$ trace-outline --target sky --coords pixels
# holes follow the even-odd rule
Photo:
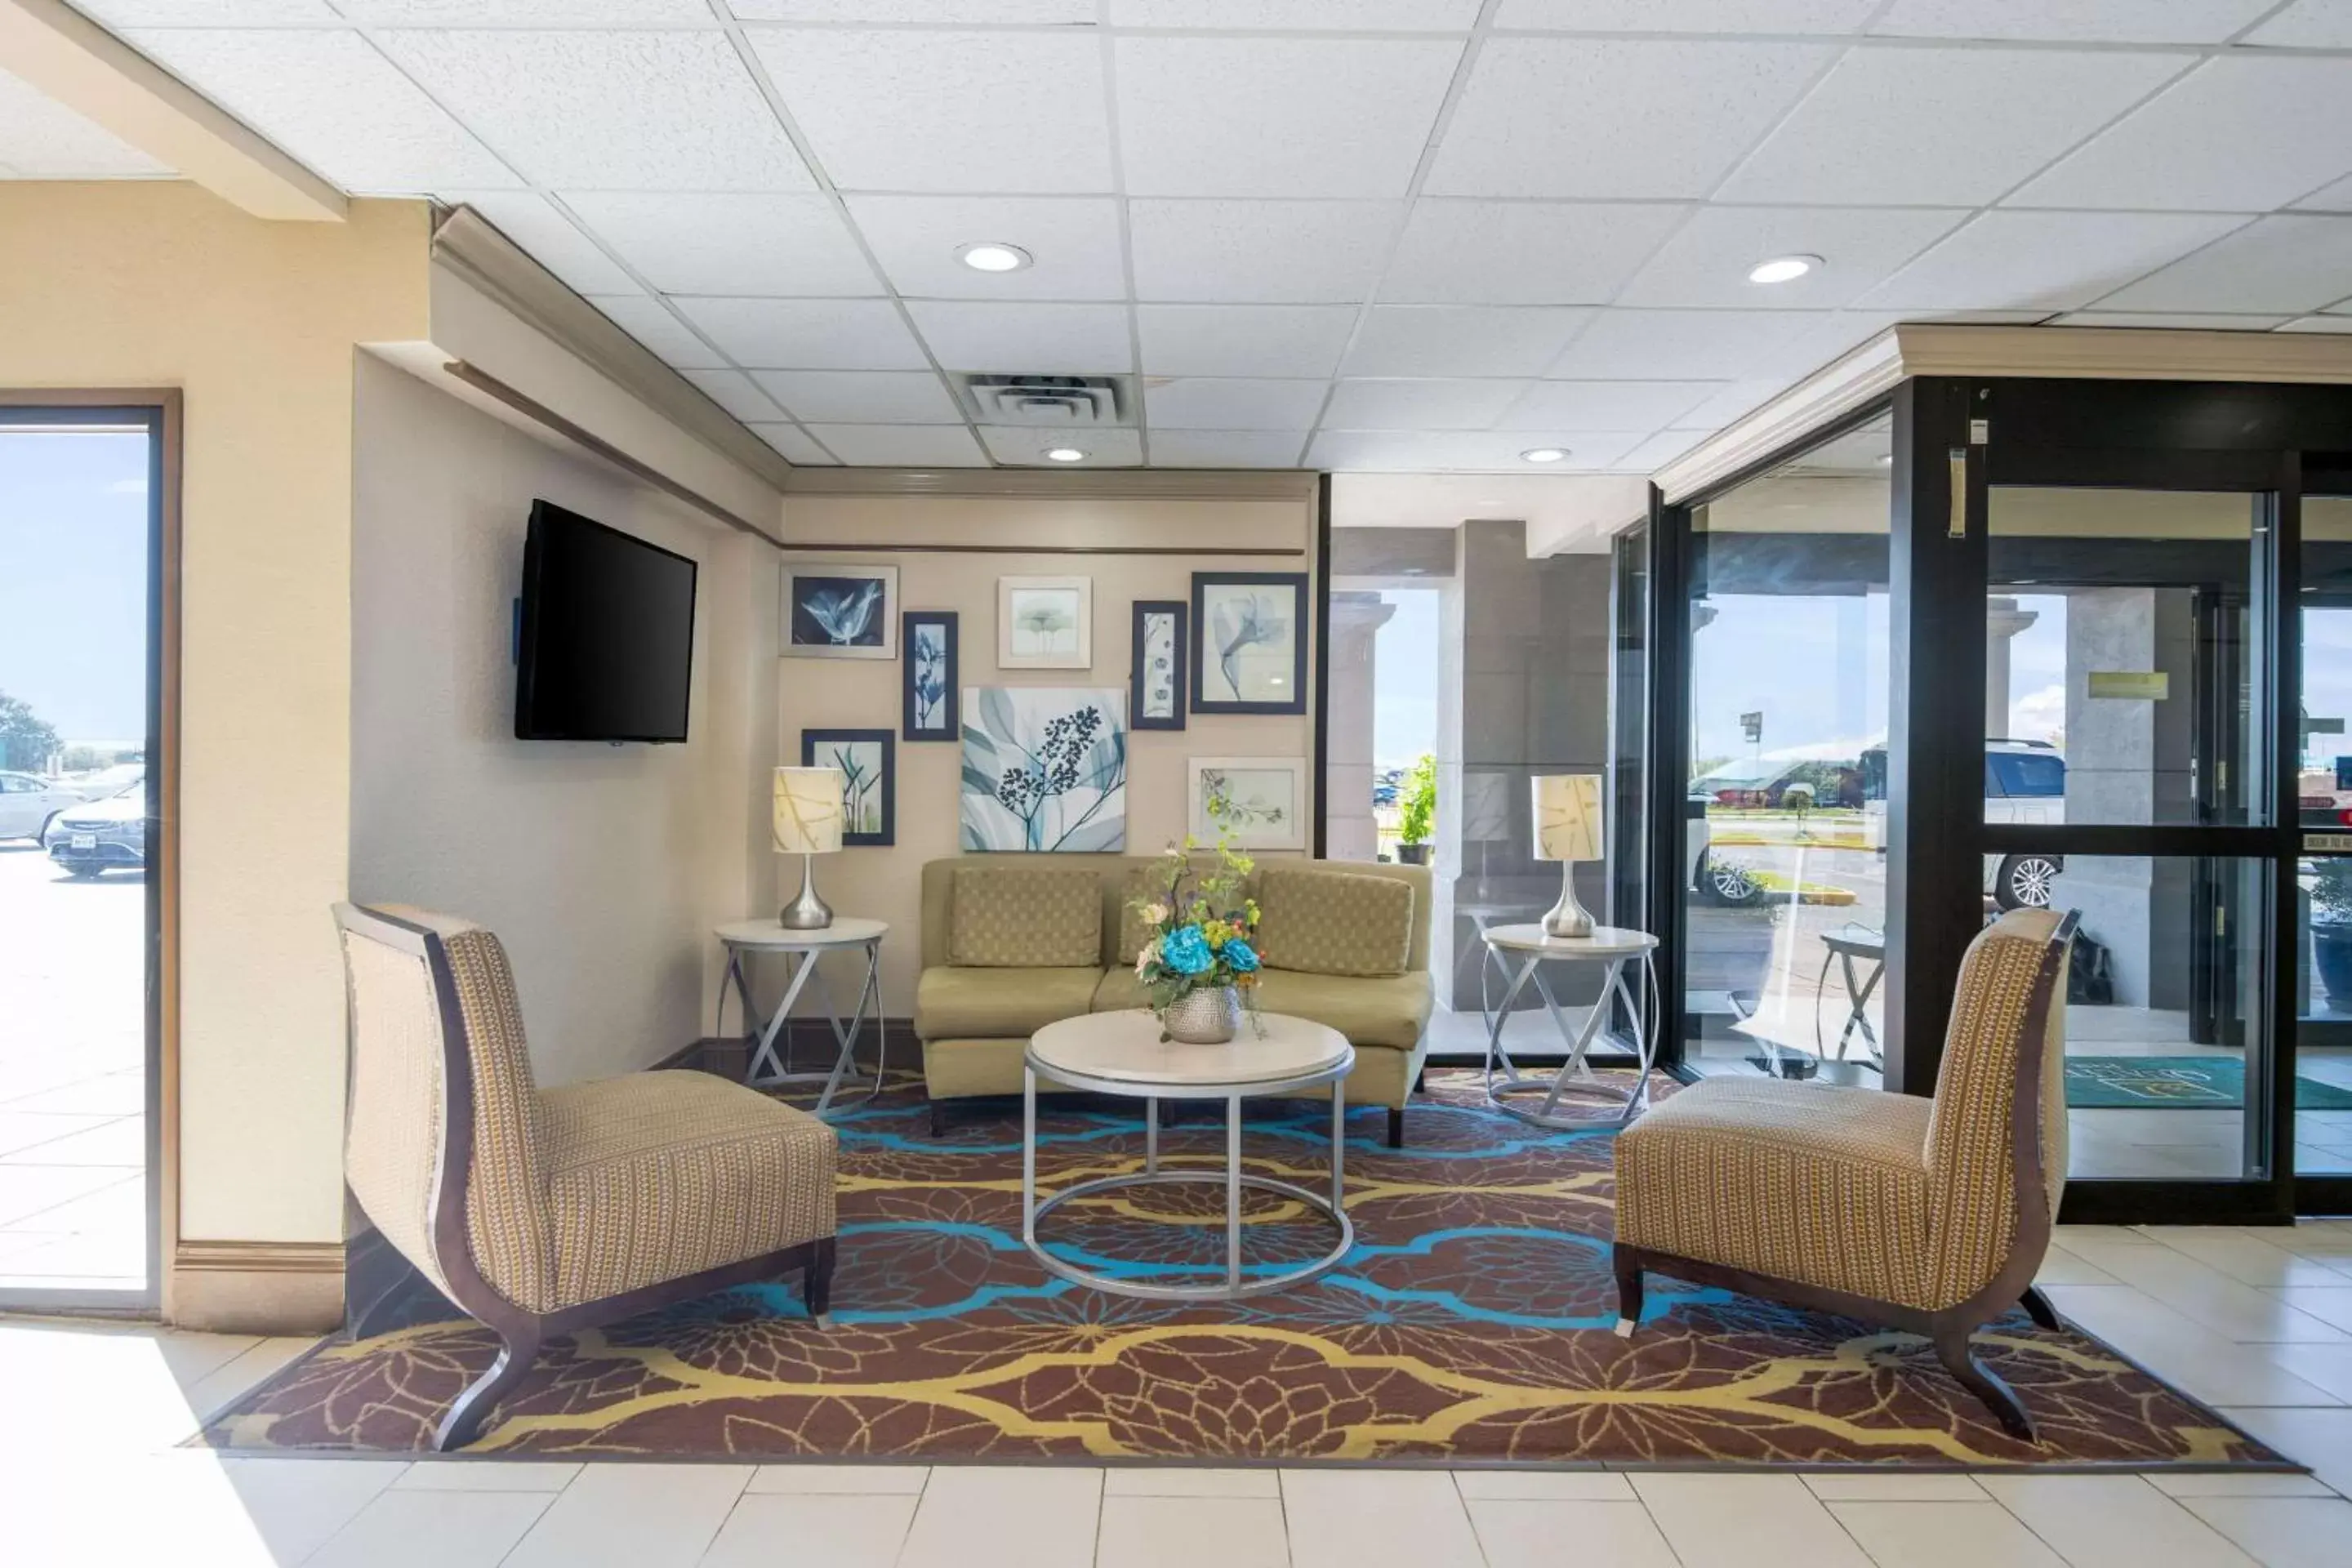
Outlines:
[[[1378,767],[1404,767],[1420,755],[1435,750],[1440,623],[1438,589],[1383,590],[1381,601],[1395,606],[1395,614],[1375,632],[1374,669],[1374,751]]]
[[[1850,760],[1885,737],[1890,672],[1888,600],[1883,590],[1862,595],[1715,595],[1706,599],[1716,616],[1695,636],[1691,710],[1694,765],[1802,749],[1836,760]],[[1752,746],[1744,736],[1741,714],[1762,713],[1762,741]]]
[[[136,741],[144,736],[147,534],[147,438],[143,433],[0,430],[0,691],[24,700],[66,741]]]

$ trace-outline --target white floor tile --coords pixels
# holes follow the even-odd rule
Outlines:
[[[2267,1568],[2352,1568],[2352,1503],[2337,1498],[2195,1498],[2185,1505]]]
[[[189,1409],[201,1422],[232,1405],[260,1384],[308,1352],[319,1342],[315,1336],[274,1336],[257,1341],[226,1363],[186,1388]]]
[[[918,1507],[898,1568],[1086,1568],[1094,1559],[1104,1473],[1093,1468],[935,1467]]]
[[[1850,1469],[1807,1473],[1801,1479],[1817,1498],[1832,1501],[1981,1502],[1989,1497],[1971,1477],[1964,1474]]]
[[[2291,1299],[2250,1286],[2169,1246],[2084,1240],[2069,1246],[2069,1250],[2189,1320],[2239,1343],[2292,1341],[2341,1342],[2344,1331],[2297,1308]],[[2344,1296],[2352,1300],[2352,1284],[2348,1284]]]
[[[2352,1280],[2326,1262],[2301,1257],[2286,1247],[2274,1244],[2264,1231],[2224,1226],[2145,1226],[2142,1233],[2244,1284],[2256,1287],[2274,1287],[2291,1284],[2352,1284]],[[2289,1234],[2288,1227],[2270,1227],[2282,1237]]]
[[[2294,1284],[2274,1288],[2265,1292],[2301,1312],[2308,1314],[2340,1330],[2352,1326],[2352,1279],[2339,1279],[2333,1286]]]
[[[1104,1495],[1108,1497],[1216,1497],[1280,1499],[1280,1474],[1271,1468],[1230,1468],[1125,1466],[1105,1470]]]
[[[1569,1563],[1611,1568],[1676,1568],[1676,1557],[1646,1509],[1636,1500],[1478,1500],[1468,1508],[1488,1568],[1559,1568]]]
[[[2111,1274],[2062,1247],[2053,1246],[2047,1250],[2035,1276],[2035,1283],[2040,1286],[2063,1285],[2103,1285],[2119,1283]]]
[[[1480,1568],[1482,1559],[1476,1537],[1452,1477],[1444,1471],[1365,1471],[1290,1469],[1281,1472],[1283,1497],[1294,1568]]]
[[[2306,1465],[2320,1480],[2338,1491],[2352,1494],[2352,1409],[2328,1409],[2222,1406],[2221,1413],[2253,1436],[2296,1462]]]
[[[751,1494],[880,1494],[920,1496],[930,1470],[926,1465],[792,1464],[761,1465],[755,1472],[746,1490]]]
[[[505,1561],[506,1568],[690,1568],[711,1542],[751,1478],[753,1467],[689,1463],[656,1464],[600,1462],[587,1467],[553,1502]]]
[[[1494,1469],[1454,1471],[1458,1489],[1465,1501],[1514,1500],[1637,1501],[1637,1498],[1625,1474],[1596,1470],[1554,1471]]]
[[[2154,1471],[2142,1476],[2152,1485],[2176,1499],[2232,1497],[2334,1496],[2333,1490],[2314,1476],[2284,1472],[2252,1471],[2192,1472]]]
[[[450,1491],[502,1491],[554,1493],[563,1490],[579,1474],[583,1467],[577,1463],[491,1459],[455,1459],[436,1458],[415,1461],[394,1484],[396,1489]]]
[[[1827,1506],[1879,1568],[2065,1568],[2063,1559],[2007,1510],[1990,1501],[1838,1501]]]
[[[2352,1403],[2352,1344],[2276,1343],[2261,1347],[2268,1357],[2294,1375],[2348,1403]]]
[[[2156,1301],[2132,1286],[2057,1286],[2046,1293],[2062,1314],[2197,1399],[2214,1405],[2332,1405],[2343,1403],[2333,1394],[2294,1375],[2265,1353],[2267,1347],[2239,1344]]]
[[[1632,1478],[1635,1489],[1685,1568],[1860,1568],[1868,1561],[1833,1516],[1795,1475],[1637,1473]]]
[[[306,1563],[306,1568],[489,1568],[503,1562],[551,1505],[548,1494],[519,1492],[446,1492],[392,1489],[376,1498]]]
[[[779,1564],[805,1563],[814,1568],[892,1568],[905,1542],[918,1499],[905,1494],[828,1495],[747,1494],[740,1499],[699,1563],[703,1568],[776,1568]]]
[[[2051,1475],[2038,1476],[1989,1475],[1981,1479],[1986,1490],[2076,1568],[2247,1568],[2245,1556],[2176,1502],[2136,1476]]]
[[[1096,1564],[1100,1568],[1287,1568],[1290,1559],[1286,1539],[1283,1505],[1278,1499],[1228,1497],[1160,1497],[1108,1496],[1103,1499]]]
[[[272,1550],[288,1562],[300,1562],[359,1514],[407,1468],[405,1461],[232,1458],[220,1461],[221,1469],[238,1501]]]

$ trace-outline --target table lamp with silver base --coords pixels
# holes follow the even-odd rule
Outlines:
[[[778,924],[788,930],[823,930],[832,925],[833,912],[818,895],[814,885],[814,859],[816,855],[836,852],[842,847],[845,776],[833,767],[778,767],[774,772],[772,824],[775,850],[803,857],[803,882],[798,897],[781,910]]]
[[[1547,936],[1570,939],[1590,938],[1595,930],[1595,919],[1579,901],[1572,883],[1577,861],[1602,859],[1601,792],[1603,779],[1599,775],[1538,775],[1532,782],[1536,858],[1559,860],[1563,867],[1560,899],[1541,921]]]

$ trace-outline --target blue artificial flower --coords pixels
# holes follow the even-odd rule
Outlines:
[[[1193,975],[1202,973],[1212,968],[1213,957],[1202,931],[1197,924],[1187,924],[1163,937],[1160,947],[1160,963],[1180,975]]]
[[[1259,968],[1260,961],[1253,947],[1245,941],[1237,937],[1229,939],[1223,944],[1222,956],[1228,966],[1237,973],[1245,973],[1255,972]]]

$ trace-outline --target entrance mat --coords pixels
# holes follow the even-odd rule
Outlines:
[[[1483,1108],[1474,1077],[1437,1074],[1407,1114],[1409,1148],[1388,1151],[1380,1109],[1351,1114],[1346,1174],[1358,1245],[1341,1266],[1309,1285],[1231,1305],[1171,1305],[1109,1295],[1048,1275],[1021,1245],[1019,1111],[968,1101],[940,1139],[929,1136],[920,1089],[908,1086],[841,1119],[840,1247],[829,1328],[806,1318],[793,1283],[752,1285],[551,1343],[469,1451],[491,1455],[1101,1462],[1107,1460],[1701,1465],[2287,1467],[2278,1456],[2092,1339],[2009,1317],[1980,1334],[1982,1353],[2041,1422],[2041,1445],[2014,1441],[1941,1370],[1919,1338],[1654,1277],[1640,1333],[1618,1339],[1610,1258],[1613,1191],[1608,1131],[1542,1132]],[[495,1339],[478,1325],[443,1322],[322,1348],[215,1420],[198,1440],[225,1448],[413,1453],[464,1384],[494,1359]],[[1222,1187],[1173,1185],[1108,1194],[1049,1215],[1045,1237],[1063,1256],[1124,1275],[1200,1276],[1222,1272]],[[1071,1100],[1041,1112],[1041,1185],[1141,1168],[1142,1124],[1118,1102]],[[1248,1168],[1313,1187],[1325,1178],[1328,1110],[1253,1104],[1244,1150]],[[1253,1268],[1273,1269],[1328,1249],[1328,1227],[1276,1194],[1255,1194],[1244,1211]],[[1162,1135],[1166,1166],[1218,1169],[1222,1122],[1196,1108]]]
[[[2070,1109],[2240,1109],[2243,1104],[2244,1068],[2241,1058],[2185,1056],[2096,1057],[2070,1055],[2065,1061],[2066,1100]],[[2298,1110],[2352,1110],[2352,1090],[2312,1078],[2297,1076],[2294,1102]]]

